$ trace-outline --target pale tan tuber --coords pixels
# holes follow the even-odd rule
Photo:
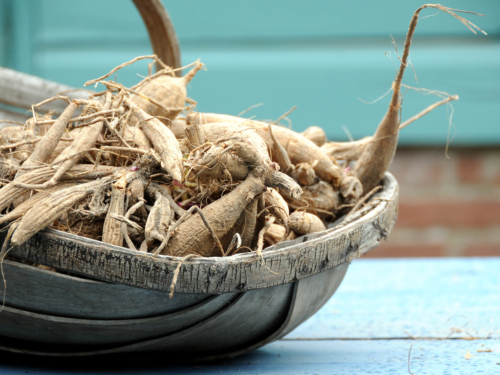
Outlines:
[[[319,232],[326,230],[326,228],[323,222],[320,218],[313,214],[301,211],[296,211],[290,215],[289,220],[289,225],[291,230],[298,235],[302,235],[314,233]]]

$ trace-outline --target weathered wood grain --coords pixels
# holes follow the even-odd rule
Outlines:
[[[407,373],[409,349],[412,345],[410,364],[411,371],[416,374],[497,373],[500,342],[497,334],[488,339],[458,339],[459,331],[447,340],[448,332],[442,328],[462,327],[473,334],[476,329],[488,334],[490,326],[498,327],[498,270],[500,258],[431,259],[385,259],[356,261],[349,268],[349,272],[335,296],[311,319],[283,340],[277,341],[246,355],[210,364],[175,364],[162,353],[152,355],[127,353],[119,357],[96,358],[40,358],[6,352],[0,354],[2,373],[8,375],[62,373],[74,373],[76,368],[89,373],[157,374],[161,373],[204,374],[236,373],[295,374],[318,373],[352,374],[363,373]],[[22,347],[19,340],[0,337],[0,349],[10,348],[19,353],[43,354],[53,348],[49,343]],[[400,329],[417,328],[409,333],[430,335],[429,339],[414,339],[400,334]],[[466,355],[469,350],[471,357],[467,360]],[[314,330],[303,330],[308,326]],[[359,314],[363,309],[365,316]]]
[[[0,281],[0,296],[4,296],[6,306],[36,313],[64,317],[88,319],[133,319],[157,316],[182,311],[215,296],[208,294],[191,294],[175,293],[173,298],[169,298],[168,293],[93,280],[63,274],[45,270],[18,262],[3,260],[3,275],[6,281],[6,290],[2,281]]]
[[[383,191],[373,199],[379,200],[369,211],[359,218],[354,217],[336,227],[314,235],[304,236],[292,241],[288,241],[286,246],[272,247],[264,252],[263,261],[255,254],[249,253],[223,258],[194,258],[185,261],[181,269],[176,287],[176,292],[189,293],[209,293],[216,294],[264,288],[284,284],[310,276],[355,258],[376,247],[382,239],[387,237],[395,222],[397,213],[398,195],[397,183],[391,174],[386,174]],[[24,244],[11,250],[9,254],[19,258],[107,281],[144,288],[166,291],[170,288],[174,271],[181,258],[165,256],[154,257],[150,254],[140,253],[54,230],[47,230],[36,235]]]
[[[404,339],[421,338],[439,339],[482,338],[500,339],[500,266],[500,257],[490,257],[476,258],[438,258],[360,259],[353,262],[340,288],[335,295],[315,316],[288,335],[286,339],[373,339],[396,338]]]
[[[232,357],[254,350],[275,340],[284,335],[315,313],[336,291],[343,279],[348,267],[348,261],[322,273],[288,284],[241,293],[224,294],[209,301],[177,313],[153,318],[128,320],[109,320],[69,319],[25,312],[6,307],[4,318],[0,320],[0,349],[41,355],[62,356],[87,356],[91,355],[134,352],[163,352],[162,356],[170,362],[182,360],[209,360]],[[146,335],[155,327],[159,337],[144,340],[127,345],[130,335]],[[196,311],[199,315],[199,323],[180,330],[179,323],[186,324]],[[168,327],[177,332],[162,336],[158,326]],[[225,306],[216,313],[210,314],[210,306],[215,304],[219,307],[225,301]],[[108,344],[114,340],[121,340],[122,344]],[[90,340],[95,344],[90,346],[86,345]],[[134,327],[142,332],[136,334]],[[149,325],[144,330],[144,322]]]
[[[49,343],[63,345],[121,345],[154,338],[163,335],[167,336],[188,329],[213,316],[224,309],[239,297],[239,293],[229,293],[222,295],[216,296],[198,304],[174,313],[146,318],[102,320],[92,319],[78,319],[54,316],[21,310],[6,306],[1,310],[0,336],[8,337],[40,343]]]
[[[76,89],[72,87],[13,70],[6,68],[0,67],[0,103],[8,104],[12,106],[30,110],[32,105],[59,94],[68,96],[73,99],[87,99],[90,91],[81,89]],[[62,113],[68,104],[60,99],[40,107],[42,111],[54,110],[58,114]]]

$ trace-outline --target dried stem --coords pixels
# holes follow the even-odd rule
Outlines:
[[[170,287],[170,291],[169,298],[172,298],[174,294],[175,286],[176,286],[180,269],[184,261],[190,258],[196,257],[200,256],[196,254],[188,254],[180,260],[180,261],[174,272],[173,278]]]
[[[0,146],[0,150],[5,150],[18,147],[27,144],[33,144],[38,142],[42,139],[40,138],[36,138],[38,139],[24,141],[4,146]]]
[[[164,69],[169,69],[169,67],[162,62],[154,53],[153,55],[151,55],[139,56],[129,61],[119,65],[112,69],[110,72],[103,76],[86,82],[84,86],[88,86],[96,83],[110,76],[117,71],[136,62],[140,60],[147,59],[152,59],[158,63]]]
[[[458,95],[454,95],[435,103],[429,106],[425,109],[407,120],[399,126],[399,130],[400,130],[411,124],[413,122],[419,119],[429,113],[436,108],[440,106],[448,103],[451,101],[457,100],[459,99]]]
[[[150,186],[153,188],[158,189],[159,192],[165,197],[166,197],[169,202],[171,209],[180,217],[182,217],[187,211],[180,207],[174,200],[167,189],[162,186],[161,185],[151,181]]]
[[[2,123],[6,123],[18,125],[24,126],[25,124],[15,121],[9,120],[2,120],[1,119],[0,124]]]
[[[406,37],[400,66],[395,80],[393,83],[393,93],[388,110],[378,127],[373,137],[377,144],[370,144],[365,147],[361,156],[355,166],[355,174],[359,179],[362,184],[365,193],[369,191],[378,184],[389,167],[396,151],[400,121],[401,95],[401,86],[405,70],[408,65],[408,59],[413,36],[418,22],[419,14],[424,8],[434,8],[442,10],[452,15],[463,23],[472,31],[474,31],[471,26],[478,28],[468,21],[452,12],[454,9],[448,8],[438,4],[426,4],[416,10],[412,17]]]
[[[125,140],[116,129],[116,126],[120,120],[121,119],[117,118],[110,123],[109,124],[108,120],[104,119],[104,122],[108,130],[114,134],[124,146],[128,149],[132,149],[132,148]]]
[[[163,69],[145,78],[137,84],[131,87],[131,89],[137,89],[142,86],[146,83],[159,76],[167,74],[171,74],[175,72],[180,71],[195,65],[198,64],[199,60],[196,61],[183,67],[172,69],[168,66],[167,69]]]
[[[98,81],[104,85],[109,86],[113,88],[123,90],[144,98],[153,104],[163,109],[164,111],[169,112],[173,110],[176,111],[174,110],[185,109],[183,108],[168,108],[166,107],[161,103],[156,100],[141,93],[135,90],[128,88],[127,88],[120,84],[114,82],[106,81]]]
[[[46,99],[43,101],[33,105],[33,106],[38,108],[39,107],[43,105],[51,102],[57,100],[63,100],[68,102],[68,104],[71,104],[71,101],[69,97],[68,96],[64,96],[56,95],[56,96]]]
[[[242,245],[242,241],[241,237],[239,233],[235,233],[230,244],[229,245],[224,255],[224,256],[228,256],[234,248],[235,249],[237,250]]]
[[[369,198],[379,190],[383,187],[380,185],[374,188],[369,192],[363,196],[349,212],[346,216],[344,220],[348,217],[352,215],[357,211],[360,209],[361,205],[365,203]]]
[[[99,149],[91,149],[94,150],[111,151],[118,152],[123,151],[128,152],[132,152],[144,155],[148,153],[148,151],[140,149],[130,147],[125,147],[107,146],[103,146]]]
[[[296,109],[297,109],[297,106],[293,106],[293,107],[278,118],[278,119],[271,123],[271,125],[275,125],[279,123],[280,121],[286,117]]]
[[[258,237],[257,246],[257,253],[260,257],[262,252],[264,244],[264,236],[267,231],[271,225],[275,222],[275,217],[273,216],[268,216],[270,217],[266,218],[266,222],[264,226],[259,233]]]
[[[68,123],[82,121],[94,118],[102,115],[106,115],[120,112],[123,110],[121,109],[109,109],[111,110],[106,110],[95,112],[91,114],[83,116],[73,118],[69,119]],[[39,125],[53,124],[56,120],[47,120],[43,121],[36,121],[36,124]]]
[[[132,228],[138,231],[139,232],[143,232],[143,228],[138,224],[132,221],[124,216],[115,213],[111,213],[110,216],[111,218],[115,219],[125,225],[127,225]]]
[[[127,224],[130,225],[135,229],[137,229],[135,226],[139,227],[138,231],[141,232],[143,231],[142,227],[141,227],[135,223],[131,222],[129,222],[134,224],[132,225],[127,222],[127,223],[128,224],[123,223],[121,227],[122,233],[126,242],[130,249],[135,250],[137,250],[135,246],[129,236],[127,228]],[[145,203],[144,199],[142,199],[135,204],[131,207],[130,208],[125,215],[124,218],[125,219],[129,221],[130,216],[138,209],[144,205]],[[121,220],[116,217],[113,217],[119,220]]]

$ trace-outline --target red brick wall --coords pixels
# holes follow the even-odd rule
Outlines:
[[[454,149],[449,151],[448,160],[443,149],[413,149],[403,148],[398,151],[390,170],[399,182],[400,188],[400,207],[398,220],[387,242],[367,254],[370,257],[476,256],[500,256],[500,149]]]

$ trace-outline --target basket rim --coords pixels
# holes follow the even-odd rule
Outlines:
[[[351,217],[328,230],[281,243],[266,249],[260,257],[253,253],[239,254],[227,257],[203,257],[186,259],[182,264],[175,287],[175,292],[184,293],[207,293],[216,294],[265,288],[288,283],[313,275],[360,256],[378,246],[381,240],[386,238],[396,221],[398,202],[398,183],[390,173],[386,173],[381,190],[370,199],[372,204],[357,212]],[[174,272],[183,258],[163,255],[155,256],[148,253],[143,253],[85,238],[53,229],[47,229],[34,236],[24,244],[13,249],[8,253],[13,257],[45,265],[74,274],[125,285],[155,290],[170,291]]]

